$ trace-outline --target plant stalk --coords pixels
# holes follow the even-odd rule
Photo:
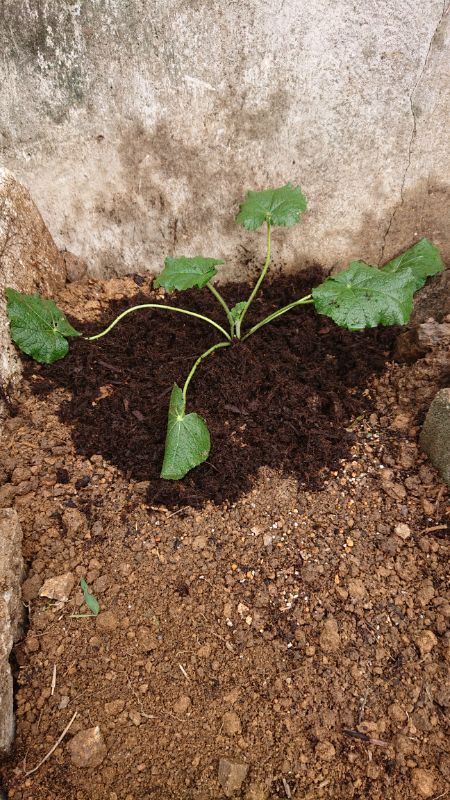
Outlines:
[[[281,308],[274,312],[254,326],[243,336],[243,341],[263,326],[273,321],[284,314],[296,307],[300,305],[309,304],[313,302],[311,294],[306,296],[293,302],[286,306]]]
[[[220,331],[227,340],[231,343],[231,337],[222,326],[209,318],[195,312],[162,304],[154,303],[144,304],[132,307],[123,312],[103,331],[98,334],[84,338],[89,341],[93,341],[101,338],[107,334],[124,318],[129,314],[135,311],[149,308],[169,310],[180,313],[200,319],[208,323]]]
[[[239,320],[236,322],[236,332],[237,338],[241,338],[241,326],[248,309],[257,293],[266,274],[270,263],[271,255],[271,227],[270,222],[267,222],[267,253],[264,265],[260,275],[247,301]]]
[[[230,346],[231,342],[220,342],[211,347],[201,355],[199,357],[195,362],[188,375],[183,387],[183,396],[184,404],[183,411],[185,410],[186,402],[187,391],[190,383],[200,363],[209,355],[217,349]]]
[[[227,316],[228,321],[230,325],[230,333],[232,337],[234,333],[234,322],[231,313],[230,309],[225,300],[219,292],[214,285],[209,282],[206,285],[212,293],[216,298],[224,310]]]

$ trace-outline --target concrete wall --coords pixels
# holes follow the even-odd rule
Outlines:
[[[311,260],[338,267],[358,256],[377,264],[426,234],[450,257],[449,225],[450,149],[447,141],[450,107],[449,26],[448,0],[204,0],[0,0],[0,158],[29,188],[58,244],[88,259],[93,274],[109,274],[159,268],[165,254],[200,254],[229,258],[229,273],[240,274],[251,257],[262,253],[265,236],[241,231],[232,220],[245,190],[279,185],[289,180],[301,184],[309,200],[309,213],[298,228],[274,234],[278,261],[294,269]]]

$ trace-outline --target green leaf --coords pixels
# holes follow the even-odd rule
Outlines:
[[[224,263],[223,261],[212,258],[207,258],[199,256],[195,257],[183,257],[173,258],[169,257],[165,259],[165,267],[155,280],[153,284],[155,288],[162,287],[171,292],[175,290],[185,290],[195,287],[202,288],[217,274],[216,266]]]
[[[331,277],[311,291],[316,311],[332,318],[337,325],[352,330],[360,330],[380,325],[402,325],[409,321],[413,305],[413,296],[416,286],[416,279],[409,269],[390,274],[361,262],[352,262],[348,269]]]
[[[26,295],[11,288],[7,288],[5,292],[7,300],[7,315],[9,319],[11,336],[16,345],[25,353],[41,363],[51,363],[62,358],[67,354],[69,347],[66,337],[82,335],[72,327],[64,315],[52,300],[41,298],[38,294]]]
[[[80,582],[81,588],[83,592],[84,599],[87,606],[94,616],[98,615],[100,610],[100,606],[95,596],[90,592],[87,584],[84,578],[81,576]]]
[[[383,272],[392,274],[402,272],[408,268],[413,274],[416,281],[416,289],[421,288],[425,283],[427,278],[436,274],[444,270],[444,264],[439,251],[430,241],[424,238],[402,254],[389,262],[383,268]]]
[[[239,320],[242,313],[246,305],[246,301],[239,301],[234,307],[230,309],[230,313],[233,321],[235,323]]]
[[[240,206],[240,210],[237,216],[236,221],[245,228],[251,230],[257,230],[265,221],[273,226],[291,226],[298,222],[301,213],[306,210],[307,202],[299,186],[294,187],[289,183],[282,187],[258,192],[249,191],[245,200]]]
[[[170,400],[164,458],[161,474],[162,479],[175,480],[182,479],[190,470],[206,460],[210,450],[210,435],[205,421],[195,413],[185,415],[183,394],[180,388],[174,383]]]

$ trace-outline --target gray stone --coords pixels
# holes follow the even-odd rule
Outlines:
[[[65,267],[61,256],[40,214],[32,200],[28,189],[16,180],[14,176],[0,166],[0,388],[6,388],[8,393],[13,394],[21,372],[19,359],[15,347],[11,343],[5,305],[4,288],[9,287],[29,293],[37,291],[50,295],[65,284]]]
[[[52,0],[39,4],[2,0],[0,15],[2,155],[5,164],[24,178],[59,245],[88,261],[93,274],[159,269],[166,254],[199,252],[228,259],[222,274],[242,276],[243,254],[261,258],[265,235],[238,230],[232,222],[244,190],[293,181],[303,184],[311,209],[297,228],[275,232],[274,249],[280,262],[294,270],[313,260],[339,268],[355,257],[380,264],[425,234],[450,255],[448,216],[450,153],[447,142],[450,94],[447,90],[450,16],[444,13],[443,0],[411,0],[394,4],[338,0],[325,6],[321,0],[268,4],[263,0],[243,0],[233,3],[172,0],[70,3]]]
[[[9,659],[13,643],[19,639],[22,632],[23,610],[20,592],[20,585],[23,574],[23,563],[21,550],[22,538],[22,532],[16,510],[11,509],[0,509],[0,516],[0,753],[8,752],[14,735],[13,692],[13,684]]]
[[[226,797],[231,797],[235,791],[238,791],[241,787],[247,775],[249,768],[247,764],[240,763],[229,760],[225,758],[221,758],[219,762],[218,776],[218,780],[223,790]]]
[[[422,448],[427,454],[433,464],[439,471],[443,479],[450,485],[450,388],[445,388],[438,392],[431,404],[424,423],[420,437],[420,444]]]

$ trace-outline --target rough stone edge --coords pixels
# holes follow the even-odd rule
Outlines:
[[[7,755],[12,744],[14,736],[13,681],[9,658],[13,645],[21,636],[24,616],[21,598],[21,584],[24,572],[24,567],[22,555],[22,528],[16,510],[12,508],[0,509],[0,618],[6,620],[6,630],[0,634],[6,643],[5,652],[5,662],[0,664],[0,702],[5,705],[0,708],[0,757]]]
[[[427,413],[423,427],[420,436],[420,445],[431,461],[440,473],[444,481],[450,486],[450,386],[439,391],[433,400]]]

